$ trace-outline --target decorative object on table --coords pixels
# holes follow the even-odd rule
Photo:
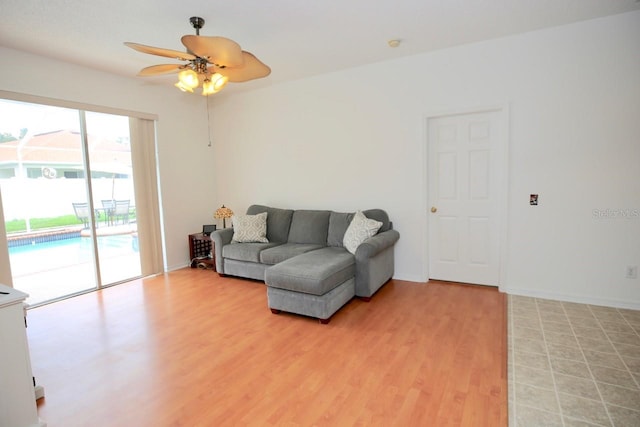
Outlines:
[[[232,210],[222,205],[223,206],[215,211],[214,218],[217,219],[223,219],[223,228],[226,228],[226,220],[227,218],[231,218],[234,214]]]

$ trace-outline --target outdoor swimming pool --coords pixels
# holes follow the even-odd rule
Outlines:
[[[26,302],[31,305],[38,304],[74,294],[97,289],[98,283],[103,286],[117,283],[141,276],[140,255],[138,249],[137,234],[131,232],[123,234],[115,234],[97,237],[100,272],[97,280],[94,258],[92,254],[92,239],[88,237],[81,237],[79,231],[66,231],[62,232],[44,233],[18,239],[9,239],[9,254],[14,287],[29,294]]]
[[[92,253],[92,240],[88,237],[75,236],[42,242],[35,240],[31,242],[9,245],[9,252],[13,276],[18,276],[91,262],[93,258]],[[138,252],[137,238],[130,234],[98,236],[97,240],[100,259],[122,256]]]

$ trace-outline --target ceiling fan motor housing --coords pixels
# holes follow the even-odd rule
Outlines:
[[[199,35],[199,31],[204,25],[205,21],[203,18],[199,17],[191,17],[190,20],[191,25],[196,29],[196,35]]]

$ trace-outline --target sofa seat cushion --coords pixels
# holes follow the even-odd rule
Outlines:
[[[223,245],[222,254],[224,258],[242,261],[246,261],[260,263],[260,253],[264,250],[279,245],[279,243],[237,243],[233,242],[224,246]]]
[[[294,257],[268,268],[265,273],[265,283],[271,287],[315,295],[323,295],[355,276],[355,257],[343,248],[326,247]]]
[[[260,262],[264,264],[274,265],[284,261],[295,256],[321,248],[324,246],[313,244],[286,243],[281,245],[263,250],[260,254]]]

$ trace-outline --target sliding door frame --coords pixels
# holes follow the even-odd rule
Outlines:
[[[72,109],[79,111],[83,159],[87,173],[86,188],[91,215],[92,243],[97,287],[86,292],[103,288],[98,257],[98,246],[93,202],[92,198],[91,175],[86,128],[86,112],[94,112],[129,117],[130,128],[131,152],[133,168],[137,213],[142,220],[139,233],[141,273],[143,277],[164,272],[162,229],[159,196],[160,192],[157,169],[156,128],[157,115],[83,103],[49,98],[0,90],[0,99]],[[13,287],[6,231],[4,227],[0,227],[0,282]],[[4,217],[0,194],[0,219],[4,225]],[[109,286],[116,284],[110,282]]]

